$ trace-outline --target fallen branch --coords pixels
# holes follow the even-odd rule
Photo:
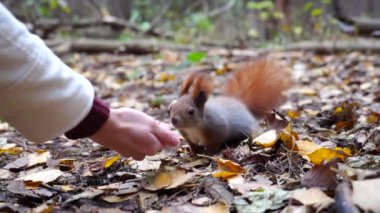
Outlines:
[[[380,41],[373,39],[354,39],[356,40],[351,40],[329,41],[307,41],[296,43],[291,44],[279,49],[282,51],[311,51],[331,53],[332,52],[347,52],[352,51],[365,52],[380,53]]]
[[[43,31],[44,35],[50,33],[56,30],[60,27],[70,27],[74,29],[83,28],[93,26],[109,26],[117,30],[128,29],[132,30],[134,32],[147,34],[152,36],[170,39],[174,36],[166,33],[159,32],[158,30],[154,29],[148,31],[144,31],[138,26],[134,24],[119,18],[112,16],[107,16],[101,19],[84,19],[72,21],[61,20],[55,19],[49,19],[39,20],[33,23],[32,23],[34,27],[33,31],[39,30]]]
[[[134,54],[147,54],[156,53],[163,49],[167,49],[179,51],[189,51],[193,50],[202,51],[206,51],[210,48],[204,47],[190,46],[171,44],[166,43],[147,40],[120,41],[117,40],[101,39],[79,39],[75,40],[49,40],[44,42],[58,55],[62,55],[66,53],[73,52],[86,52],[90,53],[107,52],[125,53]]]

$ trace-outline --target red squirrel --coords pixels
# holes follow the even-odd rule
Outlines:
[[[194,72],[189,75],[182,85],[179,99],[169,107],[171,123],[176,127],[188,142],[191,148],[194,153],[206,153],[211,154],[221,150],[226,145],[235,144],[251,136],[254,130],[259,128],[259,119],[263,118],[266,111],[278,107],[285,99],[283,92],[289,88],[291,83],[290,78],[290,69],[284,64],[278,61],[267,58],[260,58],[247,63],[232,73],[232,75],[226,81],[222,95],[214,98],[209,97],[212,89],[212,85],[208,76],[204,73]]]

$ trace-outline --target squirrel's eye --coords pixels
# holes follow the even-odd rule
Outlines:
[[[188,114],[193,115],[194,113],[194,108],[190,107],[188,110]]]

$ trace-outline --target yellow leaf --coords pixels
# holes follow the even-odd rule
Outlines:
[[[276,130],[271,130],[269,131],[268,131],[255,138],[253,141],[254,142],[265,148],[269,148],[274,146],[276,144],[278,137]]]
[[[175,79],[175,75],[166,73],[160,73],[158,77],[158,80],[161,82],[165,82],[170,81]]]
[[[228,180],[230,178],[234,177],[240,173],[237,172],[223,171],[219,171],[211,175],[215,178],[220,178],[222,180]]]
[[[218,167],[218,171],[215,172],[212,176],[216,178],[219,178],[223,180],[226,180],[235,176],[245,171],[240,165],[229,160],[225,160],[220,158],[217,159]]]
[[[69,185],[63,185],[59,188],[63,191],[66,192],[75,190],[76,189]]]
[[[337,158],[342,160],[350,156],[351,156],[351,150],[347,148],[337,148],[334,150],[333,150],[323,147],[315,151],[310,154],[308,154],[308,156],[310,160],[313,164],[318,165],[325,161],[330,161],[333,159]]]
[[[296,133],[293,133],[292,135],[292,126],[290,121],[287,126],[283,129],[280,135],[280,138],[281,140],[288,149],[295,151],[297,151],[297,148],[295,144],[295,139],[293,135]]]
[[[244,168],[243,168],[238,164],[229,160],[226,160],[219,158],[217,160],[218,165],[218,169],[221,170],[226,171],[235,172],[239,173],[244,171]]]
[[[4,148],[0,148],[0,154],[3,153],[5,153],[11,155],[15,155],[20,154],[23,150],[23,148],[21,147],[14,146],[16,147]]]
[[[104,168],[106,169],[112,166],[113,164],[121,159],[121,155],[119,153],[118,155],[111,157],[107,158],[104,163]]]
[[[155,191],[161,189],[172,189],[184,184],[185,183],[193,177],[194,177],[196,173],[194,172],[187,172],[186,170],[179,168],[162,167],[155,175],[144,187],[146,189],[151,191]]]
[[[288,111],[288,116],[292,119],[296,119],[300,118],[301,111],[290,111],[292,110]]]
[[[321,146],[310,141],[306,140],[299,140],[301,141],[297,141],[296,144],[298,152],[299,153],[306,156],[312,153],[317,150],[322,148]]]

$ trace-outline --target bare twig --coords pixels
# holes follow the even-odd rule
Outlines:
[[[209,17],[213,17],[225,12],[226,12],[232,8],[235,4],[236,3],[235,0],[229,0],[229,2],[223,6],[219,8],[217,8],[209,12],[208,12],[207,16]]]

